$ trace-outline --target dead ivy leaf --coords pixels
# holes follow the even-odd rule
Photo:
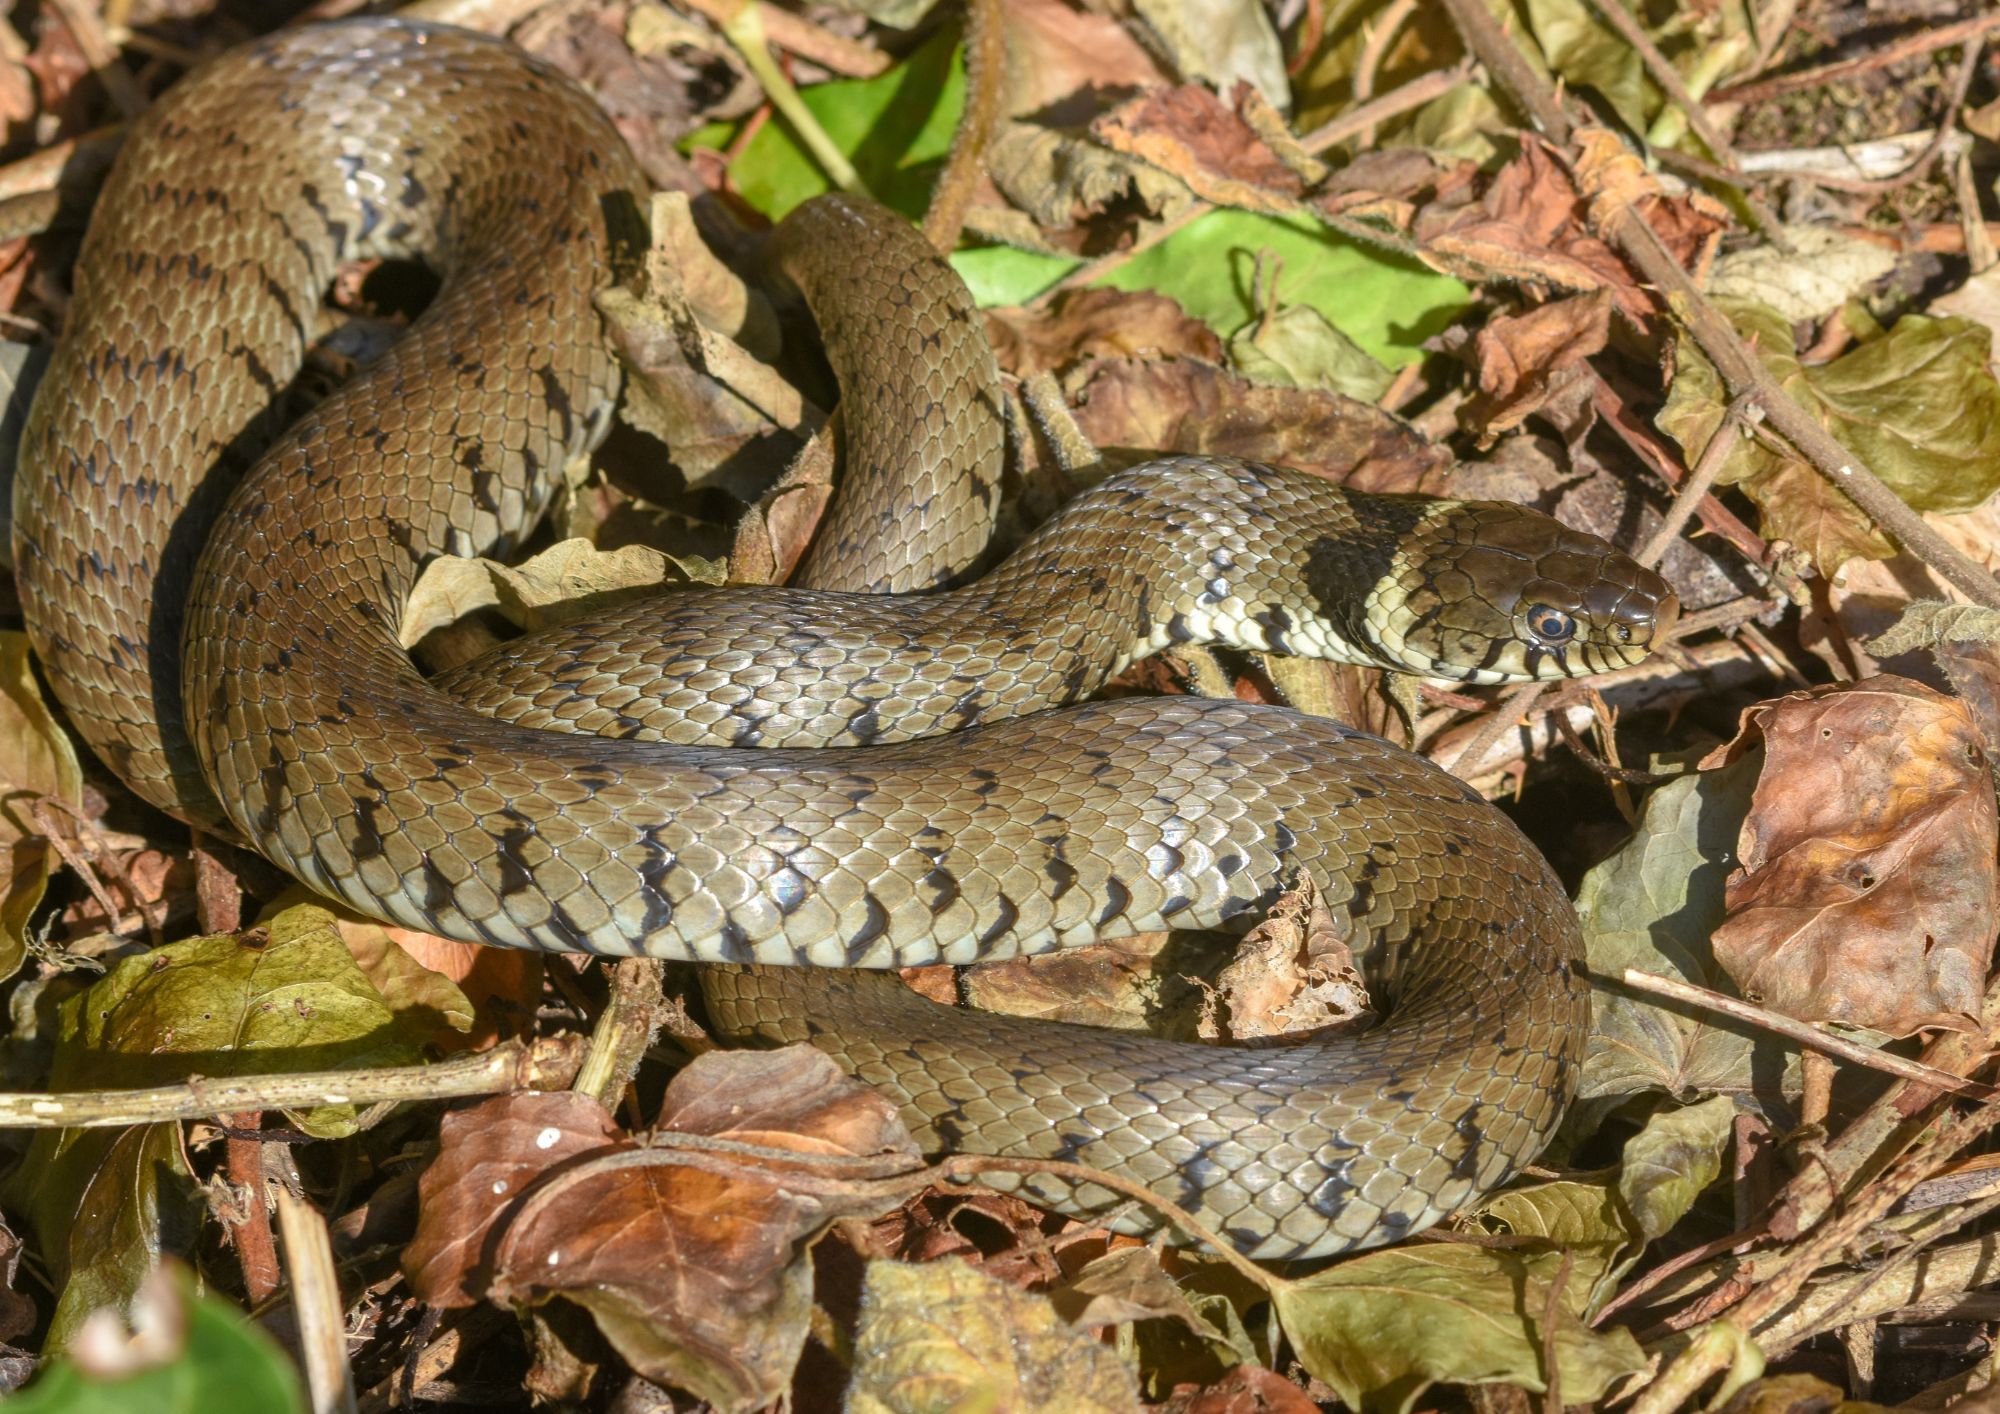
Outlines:
[[[1490,1248],[1428,1243],[1363,1254],[1309,1277],[1281,1284],[1271,1293],[1282,1324],[1308,1372],[1332,1386],[1344,1403],[1355,1410],[1407,1414],[1431,1383],[1504,1384],[1537,1392],[1547,1387],[1542,1361],[1550,1286],[1563,1260],[1556,1251],[1529,1255]],[[1595,1402],[1619,1379],[1647,1367],[1647,1359],[1628,1331],[1593,1331],[1560,1304],[1552,1340],[1567,1401]]]
[[[1718,258],[1706,292],[1713,298],[1765,305],[1791,324],[1801,323],[1827,316],[1893,270],[1897,261],[1893,250],[1821,225],[1789,224],[1780,232],[1792,249],[1787,251],[1768,241]]]
[[[839,1217],[872,1217],[898,1205],[900,1197],[861,1180],[920,1164],[920,1156],[889,1102],[846,1077],[821,1052],[800,1045],[771,1052],[719,1052],[702,1056],[676,1076],[665,1094],[658,1131],[718,1139],[735,1148],[704,1149],[710,1163],[680,1161],[681,1146],[625,1138],[599,1107],[574,1097],[516,1096],[478,1106],[453,1131],[423,1183],[420,1228],[405,1265],[426,1299],[461,1304],[482,1288],[489,1299],[532,1307],[558,1296],[587,1309],[620,1356],[646,1377],[686,1388],[726,1410],[758,1409],[783,1393],[803,1346],[811,1307],[812,1265],[805,1246]]]
[[[1087,438],[1100,448],[1144,448],[1148,456],[1166,453],[1209,453],[1282,463],[1348,482],[1361,489],[1388,491],[1438,490],[1451,457],[1379,408],[1321,390],[1277,388],[1255,384],[1193,358],[1147,362],[1094,360],[1073,374],[1077,423]]]
[[[1609,291],[1601,290],[1538,306],[1522,314],[1489,319],[1473,341],[1480,394],[1469,400],[1459,414],[1462,424],[1478,431],[1482,448],[1491,446],[1500,434],[1520,426],[1528,416],[1542,409],[1566,384],[1589,378],[1585,362],[1608,344],[1613,301]]]
[[[1761,741],[1765,758],[1740,844],[1741,868],[1729,879],[1726,920],[1713,936],[1716,955],[1749,998],[1806,1021],[1840,1021],[1900,1036],[1939,1025],[1963,1027],[1977,1010],[1992,951],[2000,893],[1993,862],[2000,837],[1987,762],[1971,717],[1961,704],[1909,679],[1885,676],[1797,693],[1750,709],[1729,754],[1740,754]]]
[[[489,1279],[490,1240],[497,1224],[517,1210],[521,1199],[537,1179],[577,1155],[599,1151],[622,1140],[623,1130],[594,1098],[574,1091],[502,1095],[445,1115],[439,1131],[438,1154],[419,1180],[419,1225],[400,1262],[416,1297],[428,1305],[450,1310],[476,1304]]]
[[[944,1258],[918,1265],[871,1261],[866,1272],[846,1408],[853,1414],[911,1414],[942,1409],[1062,1409],[1080,1414],[1136,1414],[1142,1405],[1131,1374],[1114,1351],[1067,1325],[1043,1296],[1015,1290],[957,1258]]]
[[[1970,512],[2000,489],[2000,387],[1987,365],[1989,332],[1965,320],[1906,315],[1888,332],[1819,367],[1806,367],[1794,350],[1791,326],[1775,312],[1758,305],[1729,304],[1721,306],[1782,386],[1844,445],[1850,447],[1913,508],[1925,512]],[[1744,438],[1727,456],[1720,481],[1740,484],[1762,509],[1765,534],[1807,548],[1821,572],[1831,577],[1851,555],[1884,559],[1892,549],[1859,508],[1780,445]],[[1712,364],[1685,335],[1676,345],[1676,374],[1657,424],[1680,442],[1691,462],[1700,456],[1723,423],[1729,398]]]
[[[82,805],[82,774],[75,748],[44,702],[32,668],[32,655],[26,635],[18,631],[0,632],[0,890],[0,981],[15,975],[26,956],[27,925],[43,899],[49,877],[60,862],[29,811],[33,803],[45,796],[77,808]]]

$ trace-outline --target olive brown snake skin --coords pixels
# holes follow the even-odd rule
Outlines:
[[[1596,541],[1514,508],[1355,495],[1311,476],[1213,458],[1172,458],[1117,475],[1076,500],[984,579],[936,594],[860,598],[943,586],[981,554],[992,526],[1000,436],[997,374],[962,287],[913,232],[861,202],[818,201],[781,227],[775,260],[811,303],[842,384],[848,470],[796,591],[687,591],[517,644],[431,683],[396,642],[409,586],[435,556],[503,553],[531,531],[568,461],[601,436],[621,381],[591,299],[632,267],[646,185],[607,119],[576,87],[498,41],[381,19],[293,31],[223,57],[166,95],[138,125],[96,207],[65,332],[25,432],[15,514],[18,581],[35,647],[74,724],[142,797],[192,822],[239,835],[295,876],[373,916],[475,943],[787,967],[716,971],[710,991],[721,1024],[816,1041],[900,1101],[927,1147],[1072,1158],[1145,1181],[1255,1256],[1321,1255],[1395,1240],[1504,1180],[1539,1150],[1573,1090],[1587,1014],[1573,910],[1539,854],[1466,786],[1372,737],[1282,709],[1178,698],[1083,701],[1130,659],[1175,642],[1217,640],[1486,682],[1583,672],[1635,661],[1676,612],[1664,583]],[[1166,927],[1245,926],[1299,877],[1313,878],[1351,936],[1388,1020],[1363,1035],[1275,1050],[1212,1048],[944,1010],[863,969],[1012,956]],[[299,368],[337,263],[362,256],[420,257],[443,274],[437,299],[395,348],[320,404],[263,457],[268,409]],[[1030,1191],[1101,1211],[1115,1195],[1035,1180]]]

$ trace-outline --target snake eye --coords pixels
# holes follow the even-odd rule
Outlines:
[[[1534,605],[1528,611],[1526,618],[1529,629],[1543,642],[1553,644],[1567,643],[1574,636],[1576,629],[1575,621],[1570,615],[1545,605]]]
[[[1630,626],[1622,623],[1614,626],[1614,632],[1618,642],[1622,644],[1631,642],[1632,632]]]

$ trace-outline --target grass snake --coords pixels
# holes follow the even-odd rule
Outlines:
[[[17,577],[32,641],[74,725],[141,797],[195,824],[240,836],[296,877],[372,916],[475,943],[766,966],[712,970],[711,1005],[724,1026],[813,1041],[900,1100],[929,1146],[1071,1158],[1139,1177],[1259,1257],[1317,1255],[1393,1241],[1502,1181],[1539,1150],[1572,1092],[1587,1013],[1574,911],[1540,855],[1466,785],[1371,736],[1283,709],[1191,699],[1086,700],[1130,659],[1175,643],[1218,641],[1485,682],[1574,674],[1635,661],[1676,612],[1663,583],[1603,544],[1515,507],[1361,495],[1305,474],[1213,457],[1172,457],[1113,476],[1072,502],[988,575],[960,584],[992,534],[1002,422],[998,374],[963,286],[907,226],[862,201],[813,201],[779,229],[773,263],[808,299],[843,388],[844,482],[794,590],[679,592],[519,643],[433,682],[397,646],[405,596],[435,556],[503,554],[532,530],[569,463],[602,436],[621,382],[592,298],[636,264],[646,183],[609,120],[574,84],[496,40],[414,23],[370,19],[291,31],[225,55],[175,87],[136,124],[87,231],[64,333],[25,430],[15,512]],[[949,1011],[917,998],[880,968],[1014,956],[1160,928],[1243,927],[1304,876],[1346,925],[1388,1020],[1362,1035],[1278,1050],[1214,1048]],[[440,292],[402,340],[277,438],[271,414],[313,341],[319,300],[343,260],[420,258],[441,274]],[[1099,1212],[1114,1194],[1034,1181],[1031,1192]]]

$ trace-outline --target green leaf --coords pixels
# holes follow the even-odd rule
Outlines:
[[[27,926],[44,895],[55,857],[26,811],[37,796],[49,796],[73,806],[82,803],[82,775],[75,748],[42,699],[33,671],[26,634],[0,631],[0,889],[0,981],[13,976],[26,956]]]
[[[1023,304],[1036,297],[1081,265],[1081,261],[1003,246],[960,249],[951,258],[951,263],[966,283],[979,308],[1002,307]]]
[[[1440,1381],[1463,1384],[1502,1383],[1534,1391],[1546,1390],[1543,1326],[1562,1256],[1553,1252],[1530,1255],[1480,1247],[1433,1244],[1368,1253],[1300,1281],[1281,1284],[1272,1292],[1281,1322],[1309,1373],[1330,1384],[1350,1408],[1406,1414],[1430,1384]],[[1646,1358],[1631,1335],[1622,1329],[1593,1332],[1559,1301],[1553,1341],[1567,1404],[1598,1400],[1619,1378],[1646,1367]]]
[[[1672,1005],[1626,989],[1619,980],[1628,966],[1734,994],[1733,985],[1714,959],[1709,937],[1724,915],[1724,881],[1736,862],[1737,839],[1756,777],[1756,760],[1748,758],[1717,770],[1693,773],[1663,785],[1651,794],[1632,839],[1585,875],[1577,899],[1589,972],[1599,981],[1579,1092],[1585,1099],[1660,1090],[1677,1097],[1711,1093],[1772,1093],[1783,1073],[1796,1074],[1797,1058],[1756,1030],[1703,1011]]]
[[[1763,305],[1717,301],[1783,388],[1917,511],[1949,513],[1972,510],[2000,489],[2000,386],[1989,369],[1990,331],[1970,320],[1907,315],[1890,330],[1822,367],[1805,367],[1794,350],[1790,324]],[[1727,455],[1720,481],[1739,484],[1762,508],[1765,534],[1801,545],[1824,574],[1833,575],[1850,557],[1886,558],[1894,549],[1857,506],[1781,445],[1743,438]],[[1700,457],[1723,422],[1728,396],[1713,366],[1684,335],[1677,344],[1677,375],[1657,422],[1681,444],[1690,460]]]
[[[1550,67],[1573,88],[1590,88],[1601,95],[1630,129],[1643,132],[1660,102],[1638,53],[1583,0],[1524,0],[1529,26]]]
[[[1726,1096],[1715,1096],[1696,1104],[1656,1113],[1641,1132],[1625,1144],[1618,1180],[1618,1194],[1647,1241],[1663,1236],[1686,1214],[1703,1190],[1719,1176],[1731,1142],[1735,1115],[1734,1103]]]
[[[87,990],[61,1004],[49,1089],[60,1091],[142,1087],[183,1081],[191,1074],[215,1076],[406,1065],[421,1058],[390,1008],[354,963],[325,908],[302,903],[247,933],[194,939],[125,959]],[[129,1129],[76,1129],[39,1133],[9,1185],[9,1201],[28,1213],[57,1277],[79,1285],[58,1303],[57,1335],[94,1306],[122,1304],[162,1252],[185,1249],[198,1214],[181,1157],[178,1124]],[[353,1105],[328,1105],[292,1115],[290,1122],[320,1138],[355,1133],[357,1114]]]
[[[1117,267],[1100,283],[1124,290],[1153,290],[1171,297],[1227,339],[1263,313],[1252,300],[1258,253],[1267,251],[1279,260],[1276,304],[1315,309],[1370,356],[1394,370],[1421,359],[1423,342],[1450,325],[1470,304],[1466,286],[1385,251],[1348,240],[1307,214],[1279,217],[1222,209],[1203,216],[1172,237]]]
[[[166,1320],[184,1324],[185,1340],[164,1361],[117,1379],[90,1375],[65,1358],[49,1363],[26,1390],[7,1400],[9,1414],[267,1414],[303,1413],[307,1405],[297,1376],[277,1344],[224,1300],[195,1294],[193,1279],[184,1272],[175,1272],[168,1290],[177,1312]]]
[[[964,101],[964,81],[955,28],[938,33],[901,62],[873,79],[832,81],[803,89],[800,97],[838,149],[851,160],[870,195],[912,219],[923,213],[937,169],[947,155]],[[828,179],[782,118],[775,116],[756,131],[729,167],[737,191],[759,210],[776,219],[811,197],[832,189]],[[712,124],[689,136],[686,147],[725,147],[741,125]]]

